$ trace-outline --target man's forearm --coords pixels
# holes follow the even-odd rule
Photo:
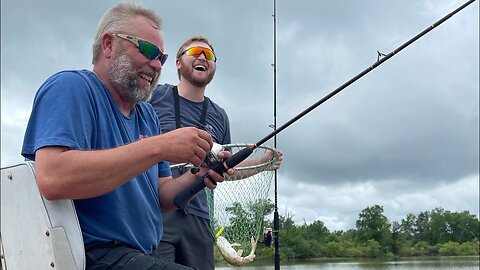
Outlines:
[[[160,150],[144,139],[127,145],[105,150],[82,151],[78,150],[66,150],[60,147],[47,147],[37,150],[35,158],[37,182],[42,193],[47,199],[81,199],[94,197],[107,193],[143,172],[161,160]]]
[[[106,150],[95,150],[89,151],[69,150],[59,147],[46,147],[36,151],[37,182],[42,193],[47,199],[62,199],[66,198],[75,199],[89,198],[105,194],[143,172],[155,164],[164,160],[175,162],[190,162],[195,165],[199,165],[212,145],[211,137],[207,132],[191,127],[187,127],[159,135],[146,138],[132,143]]]
[[[161,207],[164,212],[170,211],[176,209],[176,205],[172,202],[176,195],[185,189],[194,184],[195,181],[200,181],[196,176],[189,172],[188,172],[174,179],[171,177],[166,177],[160,178],[159,183],[159,198]]]

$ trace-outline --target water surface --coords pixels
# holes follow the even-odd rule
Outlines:
[[[344,270],[357,270],[364,269],[387,270],[412,270],[410,269],[419,270],[480,270],[479,257],[475,257],[439,257],[417,258],[409,258],[392,261],[376,260],[362,260],[332,259],[321,259],[305,261],[289,262],[281,262],[280,269],[285,270]],[[248,270],[269,270],[274,269],[273,262],[254,262],[254,263],[240,267],[218,266],[214,269],[221,270],[231,270],[235,269]]]

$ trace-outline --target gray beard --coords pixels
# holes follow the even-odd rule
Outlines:
[[[139,70],[135,70],[132,65],[130,60],[127,55],[116,52],[112,63],[110,68],[109,75],[113,86],[118,92],[122,100],[136,104],[147,101],[151,98],[153,91],[154,87],[158,83],[159,76],[153,80],[151,85],[148,87],[141,88],[138,83],[138,74]]]

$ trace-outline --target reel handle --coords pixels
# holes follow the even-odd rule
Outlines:
[[[194,184],[188,187],[175,196],[173,201],[177,208],[185,210],[186,206],[193,196],[206,187],[204,181],[207,176],[208,178],[208,172],[199,178]],[[248,157],[252,153],[255,148],[251,147],[246,147],[222,162],[215,162],[211,168],[219,174],[222,175],[227,169],[232,168],[237,165]],[[216,183],[210,179],[214,184]]]

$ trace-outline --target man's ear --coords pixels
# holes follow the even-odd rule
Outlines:
[[[113,54],[113,35],[110,33],[104,33],[102,37],[102,53],[104,54],[105,58],[111,58]]]

